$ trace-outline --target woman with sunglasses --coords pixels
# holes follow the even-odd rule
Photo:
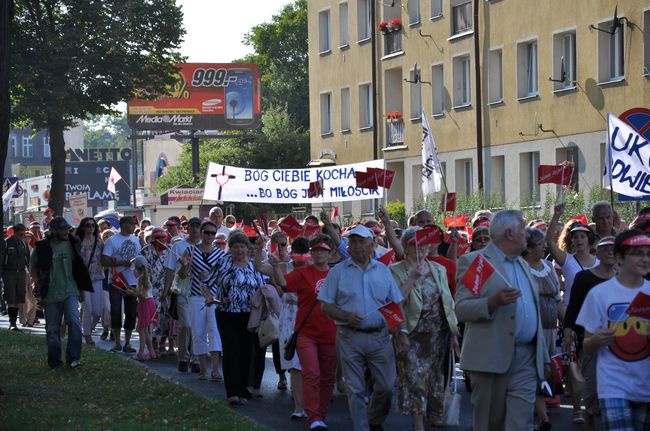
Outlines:
[[[211,381],[221,381],[222,377],[219,371],[219,363],[221,355],[222,346],[215,315],[215,307],[216,285],[209,279],[211,273],[220,266],[220,262],[226,254],[218,247],[214,246],[214,240],[217,233],[217,225],[210,221],[203,221],[200,228],[201,239],[198,244],[190,246],[186,251],[182,261],[189,263],[189,268],[185,266],[181,269],[183,278],[189,269],[191,279],[191,292],[190,296],[192,341],[192,351],[199,359],[199,380],[207,380],[207,361],[209,352],[211,363]]]
[[[152,322],[152,342],[157,355],[162,356],[166,355],[165,343],[170,334],[171,318],[169,314],[169,299],[163,295],[164,287],[164,262],[166,261],[168,252],[166,243],[167,235],[165,231],[159,227],[153,227],[148,232],[145,228],[144,238],[146,243],[141,252],[147,262],[147,270],[158,317],[157,321]],[[173,343],[170,337],[170,351],[173,351]]]
[[[92,336],[92,331],[102,315],[104,306],[103,303],[103,281],[105,277],[104,269],[101,265],[101,260],[104,244],[99,235],[99,229],[97,224],[94,219],[90,217],[86,217],[81,220],[74,234],[81,239],[80,255],[88,270],[93,286],[94,292],[83,291],[83,297],[82,308],[83,312],[82,329],[87,345],[95,345]]]

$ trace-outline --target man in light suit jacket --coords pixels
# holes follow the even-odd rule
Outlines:
[[[537,282],[531,277],[528,266],[519,255],[525,250],[527,235],[522,213],[514,210],[506,210],[495,214],[490,226],[491,244],[483,250],[462,256],[458,263],[458,284],[456,296],[456,313],[458,320],[466,324],[462,348],[460,367],[470,373],[472,388],[472,403],[474,407],[474,431],[503,431],[532,430],[536,387],[544,379],[545,369],[550,362],[545,345],[539,313],[539,295]],[[480,254],[495,269],[479,291],[474,293],[462,280],[467,269]]]

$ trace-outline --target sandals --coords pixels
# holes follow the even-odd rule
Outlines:
[[[227,401],[232,406],[242,406],[247,404],[247,400],[246,399],[235,396],[231,396],[233,397],[229,397]]]
[[[207,375],[202,373],[200,373],[198,379],[202,381],[208,380],[207,379]]]
[[[217,372],[212,372],[211,375],[211,380],[219,382],[223,380],[223,377]]]
[[[582,412],[583,411],[575,411],[574,410],[573,415],[572,423],[575,424],[579,425],[580,424],[584,424],[584,418]]]
[[[135,355],[130,357],[132,359],[141,362],[146,361],[150,359],[149,355],[147,355],[143,353],[139,353]]]

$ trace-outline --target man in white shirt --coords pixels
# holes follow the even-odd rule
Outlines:
[[[230,229],[223,224],[224,217],[223,212],[221,208],[217,206],[210,209],[209,216],[210,220],[216,225],[217,229],[217,233],[224,233],[227,237],[230,233]]]

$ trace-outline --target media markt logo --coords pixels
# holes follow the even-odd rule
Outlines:
[[[180,115],[140,115],[136,121],[136,123],[141,124],[158,124],[181,125],[185,125],[192,124],[192,115]]]

